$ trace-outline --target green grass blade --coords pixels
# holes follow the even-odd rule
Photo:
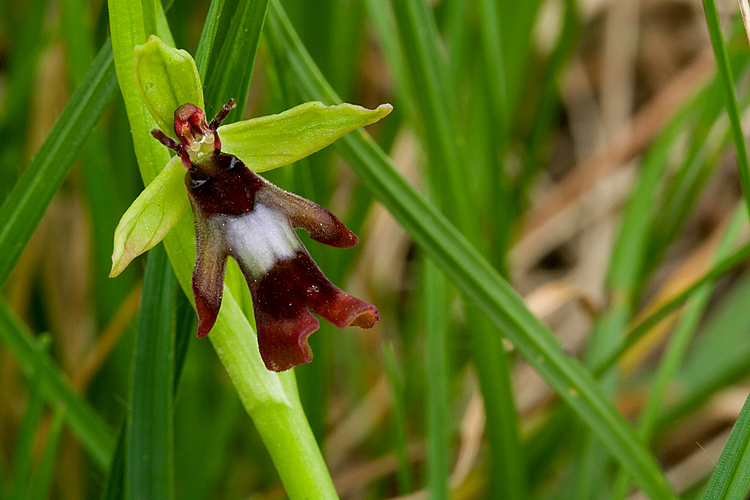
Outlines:
[[[703,0],[703,4],[709,33],[717,64],[718,74],[723,88],[726,108],[729,118],[732,136],[736,148],[739,174],[743,192],[748,210],[750,213],[750,162],[741,125],[740,112],[727,52],[722,35],[716,7],[714,0]]]
[[[195,58],[196,64],[201,80],[205,83],[206,79],[209,59],[214,47],[214,43],[221,18],[225,0],[212,0],[206,18],[198,45],[198,49]]]
[[[193,307],[183,293],[176,293],[177,302],[175,312],[176,321],[175,332],[174,359],[174,374],[173,397],[177,394],[189,342],[197,328],[197,320]],[[121,500],[125,498],[125,489],[124,484],[125,480],[126,454],[126,422],[120,428],[117,445],[107,475],[107,479],[100,496],[101,500]]]
[[[640,444],[624,419],[605,398],[590,375],[579,363],[568,356],[550,331],[525,306],[517,294],[446,219],[398,173],[386,155],[363,132],[354,132],[337,143],[339,149],[355,171],[414,239],[437,263],[458,288],[477,304],[497,327],[505,334],[559,395],[605,444],[611,453],[630,471],[647,494],[659,498],[675,498],[661,470],[651,454]],[[286,48],[287,63],[295,74],[301,91],[306,98],[335,102],[340,101],[305,52],[278,2],[274,0],[271,4],[269,20],[270,36]]]
[[[124,486],[125,476],[126,423],[123,423],[120,428],[115,449],[106,477],[106,481],[101,491],[100,500],[125,500],[125,490]]]
[[[8,498],[6,494],[7,488],[8,488],[7,484],[9,480],[7,476],[7,466],[5,458],[0,457],[0,500],[5,500]]]
[[[102,469],[107,467],[114,445],[114,438],[111,431],[100,417],[85,400],[75,393],[67,381],[65,376],[49,356],[35,348],[35,342],[31,334],[10,309],[4,301],[0,301],[0,339],[13,353],[27,377],[39,376],[42,389],[48,404],[52,406],[63,405],[67,408],[66,419],[69,426],[96,465]]]
[[[490,445],[491,460],[490,487],[491,496],[510,500],[528,498],[528,475],[511,382],[511,361],[503,345],[503,338],[499,335],[497,330],[477,308],[472,305],[467,305],[468,326],[471,330],[471,344],[472,360],[477,371],[486,414],[486,432]]]
[[[407,425],[408,421],[405,406],[403,384],[400,377],[394,345],[392,341],[387,341],[384,345],[382,350],[385,374],[387,375],[393,410],[393,426],[396,452],[399,463],[398,477],[399,493],[405,495],[412,490],[411,469],[408,454]]]
[[[706,283],[717,279],[728,272],[734,269],[750,257],[750,244],[746,244],[720,261],[681,292],[630,328],[618,346],[600,362],[596,365],[593,372],[596,377],[600,376],[612,367],[620,357],[652,328],[669,314],[678,308],[702,286]]]
[[[66,414],[66,410],[64,406],[56,408],[47,436],[45,446],[40,461],[29,485],[28,492],[24,498],[27,500],[44,500],[50,497],[53,475],[55,468],[55,464]]]
[[[551,56],[545,71],[537,110],[534,117],[529,136],[524,152],[524,164],[516,183],[516,193],[520,203],[525,204],[534,180],[542,166],[554,131],[552,127],[558,111],[559,105],[558,89],[560,82],[560,76],[567,62],[572,55],[581,30],[581,24],[578,13],[576,0],[565,0],[565,9],[562,28],[558,42]]]
[[[99,324],[107,324],[135,282],[135,271],[130,269],[119,281],[109,280],[108,275],[111,265],[112,235],[117,225],[120,214],[127,208],[121,178],[119,178],[112,162],[103,127],[100,125],[93,128],[81,151],[80,158],[91,219],[91,235],[93,251],[92,279],[97,291],[95,299],[98,311]],[[87,3],[83,0],[64,0],[60,5],[62,30],[66,45],[66,59],[70,81],[75,89],[81,83],[91,65],[95,50],[93,30],[87,21]]]
[[[408,98],[409,90],[406,86],[405,77],[397,77],[400,75],[405,75],[405,64],[404,57],[400,49],[392,12],[390,8],[390,3],[377,0],[365,0],[369,18],[379,35],[379,40],[382,49],[389,63],[390,70],[397,76],[395,83],[397,87],[395,94],[396,109],[401,106],[407,106],[409,114],[415,115],[417,111],[413,109],[413,104],[412,100]]]
[[[178,389],[185,361],[190,340],[197,330],[197,316],[189,299],[183,294],[177,293],[175,337],[174,372],[174,393],[176,394]]]
[[[645,444],[650,444],[653,438],[655,425],[663,406],[663,400],[669,384],[673,379],[678,370],[697,327],[715,287],[715,283],[706,283],[692,296],[669,342],[649,389],[648,395],[639,419],[637,428],[639,436]],[[730,223],[722,238],[712,260],[717,260],[726,256],[737,237],[747,218],[741,206]],[[624,498],[627,492],[628,478],[627,474],[621,473],[615,482],[616,486],[614,498]]]
[[[21,499],[27,488],[33,460],[32,454],[34,441],[44,409],[44,400],[41,388],[41,378],[37,372],[31,377],[29,401],[17,437],[13,463],[13,488],[10,494],[10,498]],[[39,352],[47,352],[38,347]]]
[[[503,1],[499,2],[499,27],[503,50],[508,108],[511,117],[516,117],[523,109],[522,99],[525,94],[523,85],[527,85],[530,72],[529,63],[537,55],[532,52],[534,27],[538,12],[543,2],[539,0],[530,0],[522,2]]]
[[[489,85],[489,101],[493,117],[493,121],[497,126],[497,130],[492,135],[503,144],[508,141],[508,123],[509,119],[507,98],[505,66],[501,33],[502,31],[499,20],[499,11],[501,4],[493,0],[479,0],[479,16],[485,62],[485,69]],[[506,148],[502,146],[497,147],[497,151],[502,151]]]
[[[746,272],[728,295],[706,321],[695,344],[691,349],[676,378],[675,386],[680,388],[675,401],[667,410],[660,413],[656,429],[663,430],[676,420],[700,407],[716,392],[745,378],[750,370],[750,342],[747,333],[750,329],[750,317],[746,313],[747,304],[750,299],[750,276]]]
[[[449,303],[446,279],[430,259],[425,259],[423,263],[423,277],[425,328],[426,332],[425,377],[427,388],[427,481],[431,499],[444,500],[449,499],[448,480],[451,460],[450,455],[451,419],[449,414],[448,363],[447,342],[449,315],[446,305]]]
[[[241,119],[246,103],[251,78],[268,4],[267,0],[256,1],[242,0],[232,18],[231,24],[218,57],[214,65],[214,70],[205,82],[207,115],[213,111],[218,111],[229,99],[234,98],[237,104],[237,110],[229,116],[225,123],[229,123]]]
[[[113,68],[111,47],[107,43],[100,51],[86,77],[73,95],[34,158],[12,190],[0,209],[0,256],[0,285],[4,284],[52,198],[59,188],[88,135],[103,113],[114,95],[117,85]]]
[[[736,499],[745,498],[750,484],[750,397],[748,397],[736,422],[710,481],[704,499]]]
[[[0,132],[6,141],[0,155],[0,173],[9,185],[0,187],[0,200],[4,200],[12,184],[21,172],[23,154],[21,145],[25,143],[25,138],[28,134],[28,128],[24,126],[29,110],[34,81],[38,68],[37,64],[39,56],[49,43],[49,37],[44,36],[45,14],[49,5],[49,0],[36,0],[22,3],[23,13],[20,19],[13,21],[18,23],[18,28],[14,30],[14,35],[9,38],[9,46],[6,78],[7,86],[3,93],[2,106],[3,114],[0,120]]]
[[[133,371],[127,430],[127,449],[125,487],[127,499],[156,498],[167,500],[174,497],[174,459],[173,455],[174,429],[173,396],[174,382],[175,309],[177,284],[163,246],[157,246],[149,255],[144,281],[133,365]]]
[[[404,74],[400,76],[405,80],[403,86],[409,89],[409,95],[418,111],[414,116],[423,135],[428,159],[427,171],[437,205],[445,208],[449,218],[476,244],[482,241],[477,218],[472,216],[473,206],[462,170],[457,144],[462,141],[456,137],[461,133],[457,125],[458,106],[448,84],[447,65],[438,45],[439,38],[430,7],[425,0],[408,0],[392,2],[400,44],[400,49],[404,56]]]

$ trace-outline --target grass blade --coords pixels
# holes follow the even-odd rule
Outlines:
[[[596,366],[593,371],[594,375],[599,377],[612,367],[618,359],[653,327],[669,314],[678,308],[702,286],[708,282],[713,281],[737,267],[750,257],[750,244],[746,244],[720,261],[689,286],[667,302],[641,320],[628,331],[619,345]]]
[[[426,341],[425,377],[427,389],[427,481],[431,499],[444,500],[449,499],[448,480],[450,463],[449,448],[451,432],[451,421],[449,413],[449,407],[447,339],[449,318],[447,304],[449,303],[446,279],[431,259],[425,259],[423,263],[423,280]]]
[[[87,75],[70,100],[34,158],[12,190],[0,209],[0,256],[0,285],[4,284],[52,198],[59,188],[93,127],[98,121],[114,95],[117,86],[110,44],[108,42],[100,51]]]
[[[48,0],[37,0],[24,3],[21,19],[14,20],[18,25],[10,39],[11,49],[8,53],[6,82],[8,82],[2,100],[3,115],[0,119],[0,132],[6,141],[0,155],[0,174],[11,182],[0,188],[0,200],[4,201],[10,187],[20,173],[23,160],[22,149],[20,145],[24,143],[29,130],[19,125],[29,113],[33,84],[37,69],[38,58],[49,41],[48,37],[44,36],[45,14],[49,5]]]
[[[747,304],[750,299],[750,277],[746,272],[738,284],[734,286],[726,299],[707,320],[695,344],[681,367],[674,386],[680,388],[679,398],[665,411],[659,413],[656,429],[663,430],[680,418],[702,406],[713,394],[725,387],[737,383],[745,377],[750,369],[750,344],[747,333],[750,329],[750,318],[746,313]]]
[[[173,406],[176,281],[163,246],[158,246],[150,253],[145,274],[133,364],[133,371],[127,430],[127,450],[125,483],[126,499],[157,498],[167,500],[174,497],[174,468],[173,445],[174,437]]]
[[[396,452],[399,463],[398,477],[399,489],[400,494],[405,495],[411,491],[411,469],[408,456],[407,425],[407,418],[404,399],[403,384],[399,375],[398,364],[393,342],[388,341],[384,346],[382,352],[383,356],[384,368],[388,381],[392,403]]]
[[[176,297],[177,302],[175,313],[176,318],[174,356],[174,374],[173,397],[176,396],[181,377],[189,342],[197,327],[197,318],[190,303],[184,294],[178,293]],[[120,500],[125,498],[125,490],[124,486],[125,478],[126,448],[126,430],[127,416],[126,421],[121,427],[115,451],[108,471],[106,483],[101,492],[100,500]]]
[[[38,376],[46,400],[50,406],[64,405],[67,409],[66,421],[96,465],[102,469],[107,467],[114,445],[114,438],[111,431],[100,417],[85,400],[75,393],[60,370],[49,355],[36,349],[32,335],[9,308],[5,301],[0,301],[0,339],[13,353],[27,377]]]
[[[198,49],[195,57],[196,65],[202,82],[206,80],[209,59],[212,52],[216,35],[220,22],[225,0],[212,0],[206,18],[205,22],[198,45]]]
[[[56,409],[51,423],[42,455],[36,470],[29,485],[29,490],[24,498],[28,500],[43,500],[49,498],[53,473],[61,436],[65,420],[66,408],[62,406]]]
[[[18,434],[14,456],[13,479],[13,488],[9,498],[22,498],[22,493],[27,489],[32,463],[33,444],[44,409],[44,401],[41,389],[40,377],[37,372],[30,380],[30,396],[21,428]],[[37,347],[41,353],[46,351]]]
[[[229,116],[225,123],[229,123],[241,119],[246,103],[251,78],[268,4],[267,0],[256,1],[248,0],[242,0],[233,16],[230,27],[222,46],[221,51],[214,65],[215,70],[205,81],[207,110],[218,110],[233,97],[237,104],[237,111]]]
[[[508,111],[505,66],[501,33],[502,31],[499,21],[499,12],[500,4],[492,0],[480,0],[479,3],[481,31],[487,78],[490,83],[489,87],[490,91],[488,100],[491,105],[493,118],[499,129],[495,135],[503,143],[507,141],[509,116]],[[506,147],[500,146],[498,150],[503,151]]]
[[[710,481],[704,499],[735,499],[745,498],[750,482],[750,397],[748,397],[736,422]]]
[[[714,0],[703,0],[703,4],[709,33],[717,64],[719,78],[724,92],[725,103],[730,123],[731,131],[737,154],[738,168],[743,192],[748,210],[750,213],[750,162],[741,125],[740,114],[732,73],[726,48],[721,31],[718,14]]]
[[[125,496],[125,490],[124,486],[125,476],[125,469],[126,427],[126,423],[123,423],[118,434],[118,438],[114,453],[106,477],[106,482],[101,491],[100,500],[124,500]]]

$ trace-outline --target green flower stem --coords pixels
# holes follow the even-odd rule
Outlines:
[[[259,354],[256,335],[230,290],[225,286],[221,313],[209,337],[236,389],[244,406],[254,422],[272,458],[290,499],[305,498],[329,499],[337,496],[322,456],[302,410],[293,373],[276,374],[265,369]],[[150,137],[149,132],[156,125],[139,97],[132,75],[133,47],[145,43],[147,35],[144,25],[142,3],[124,0],[109,0],[110,22],[116,71],[127,110],[141,174],[147,185],[168,162],[169,156],[165,148]],[[181,287],[192,300],[191,278],[195,255],[195,236],[190,218],[186,213],[164,241],[172,265]],[[162,33],[156,33],[163,39],[169,39]]]

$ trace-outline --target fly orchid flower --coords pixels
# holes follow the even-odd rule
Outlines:
[[[200,85],[194,63],[188,54],[168,47],[153,36],[146,45],[137,48],[134,64],[136,79],[147,107],[158,124],[166,129],[165,107],[180,101],[173,109],[174,139],[161,129],[153,129],[152,136],[178,154],[146,189],[126,213],[116,231],[112,275],[116,275],[136,256],[157,244],[184,213],[188,199],[193,211],[197,253],[192,285],[199,322],[197,335],[200,339],[210,332],[220,311],[226,262],[229,255],[238,263],[251,292],[261,356],[268,370],[281,371],[312,360],[312,353],[306,338],[320,326],[313,312],[340,328],[351,326],[370,328],[380,319],[376,307],[342,291],[328,280],[312,259],[294,231],[295,227],[307,230],[313,240],[338,248],[348,248],[357,244],[358,238],[328,210],[310,201],[280,189],[255,173],[249,166],[256,166],[259,171],[281,166],[320,149],[348,131],[376,121],[390,112],[389,104],[370,110],[349,105],[326,107],[319,103],[308,103],[281,114],[219,127],[236,103],[231,99],[208,124],[202,109],[202,93],[195,91]],[[155,82],[194,81],[192,89],[179,88],[167,94],[154,94]],[[188,197],[176,193],[176,181],[183,178]]]

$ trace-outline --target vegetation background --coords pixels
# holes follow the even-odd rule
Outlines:
[[[360,238],[360,246],[344,252],[308,242],[308,249],[332,282],[379,307],[381,320],[373,330],[338,330],[325,323],[311,338],[315,361],[294,370],[306,415],[341,498],[630,498],[641,490],[653,498],[744,498],[747,493],[750,410],[740,414],[748,392],[750,340],[747,209],[749,168],[740,119],[749,104],[750,50],[736,3],[689,0],[437,0],[315,0],[175,0],[164,5],[176,46],[196,55],[209,8],[219,14],[215,42],[207,48],[207,96],[221,78],[247,94],[244,118],[276,113],[308,100],[336,101],[320,74],[343,100],[372,108],[387,101],[395,112],[368,131],[377,144],[355,134],[299,163],[268,173],[269,180],[332,209]],[[0,286],[0,499],[140,498],[138,472],[168,486],[163,499],[284,499],[285,493],[271,458],[209,341],[194,339],[196,320],[190,303],[177,288],[161,250],[139,259],[115,280],[108,279],[114,226],[143,187],[124,106],[112,68],[108,6],[103,0],[0,1]],[[136,331],[173,331],[175,348],[134,364]],[[170,376],[168,416],[132,404],[152,395],[154,375],[162,369]],[[142,437],[158,463],[140,464],[127,444]],[[251,80],[236,68],[251,68],[258,35],[261,41]],[[147,260],[154,270],[143,280]]]

